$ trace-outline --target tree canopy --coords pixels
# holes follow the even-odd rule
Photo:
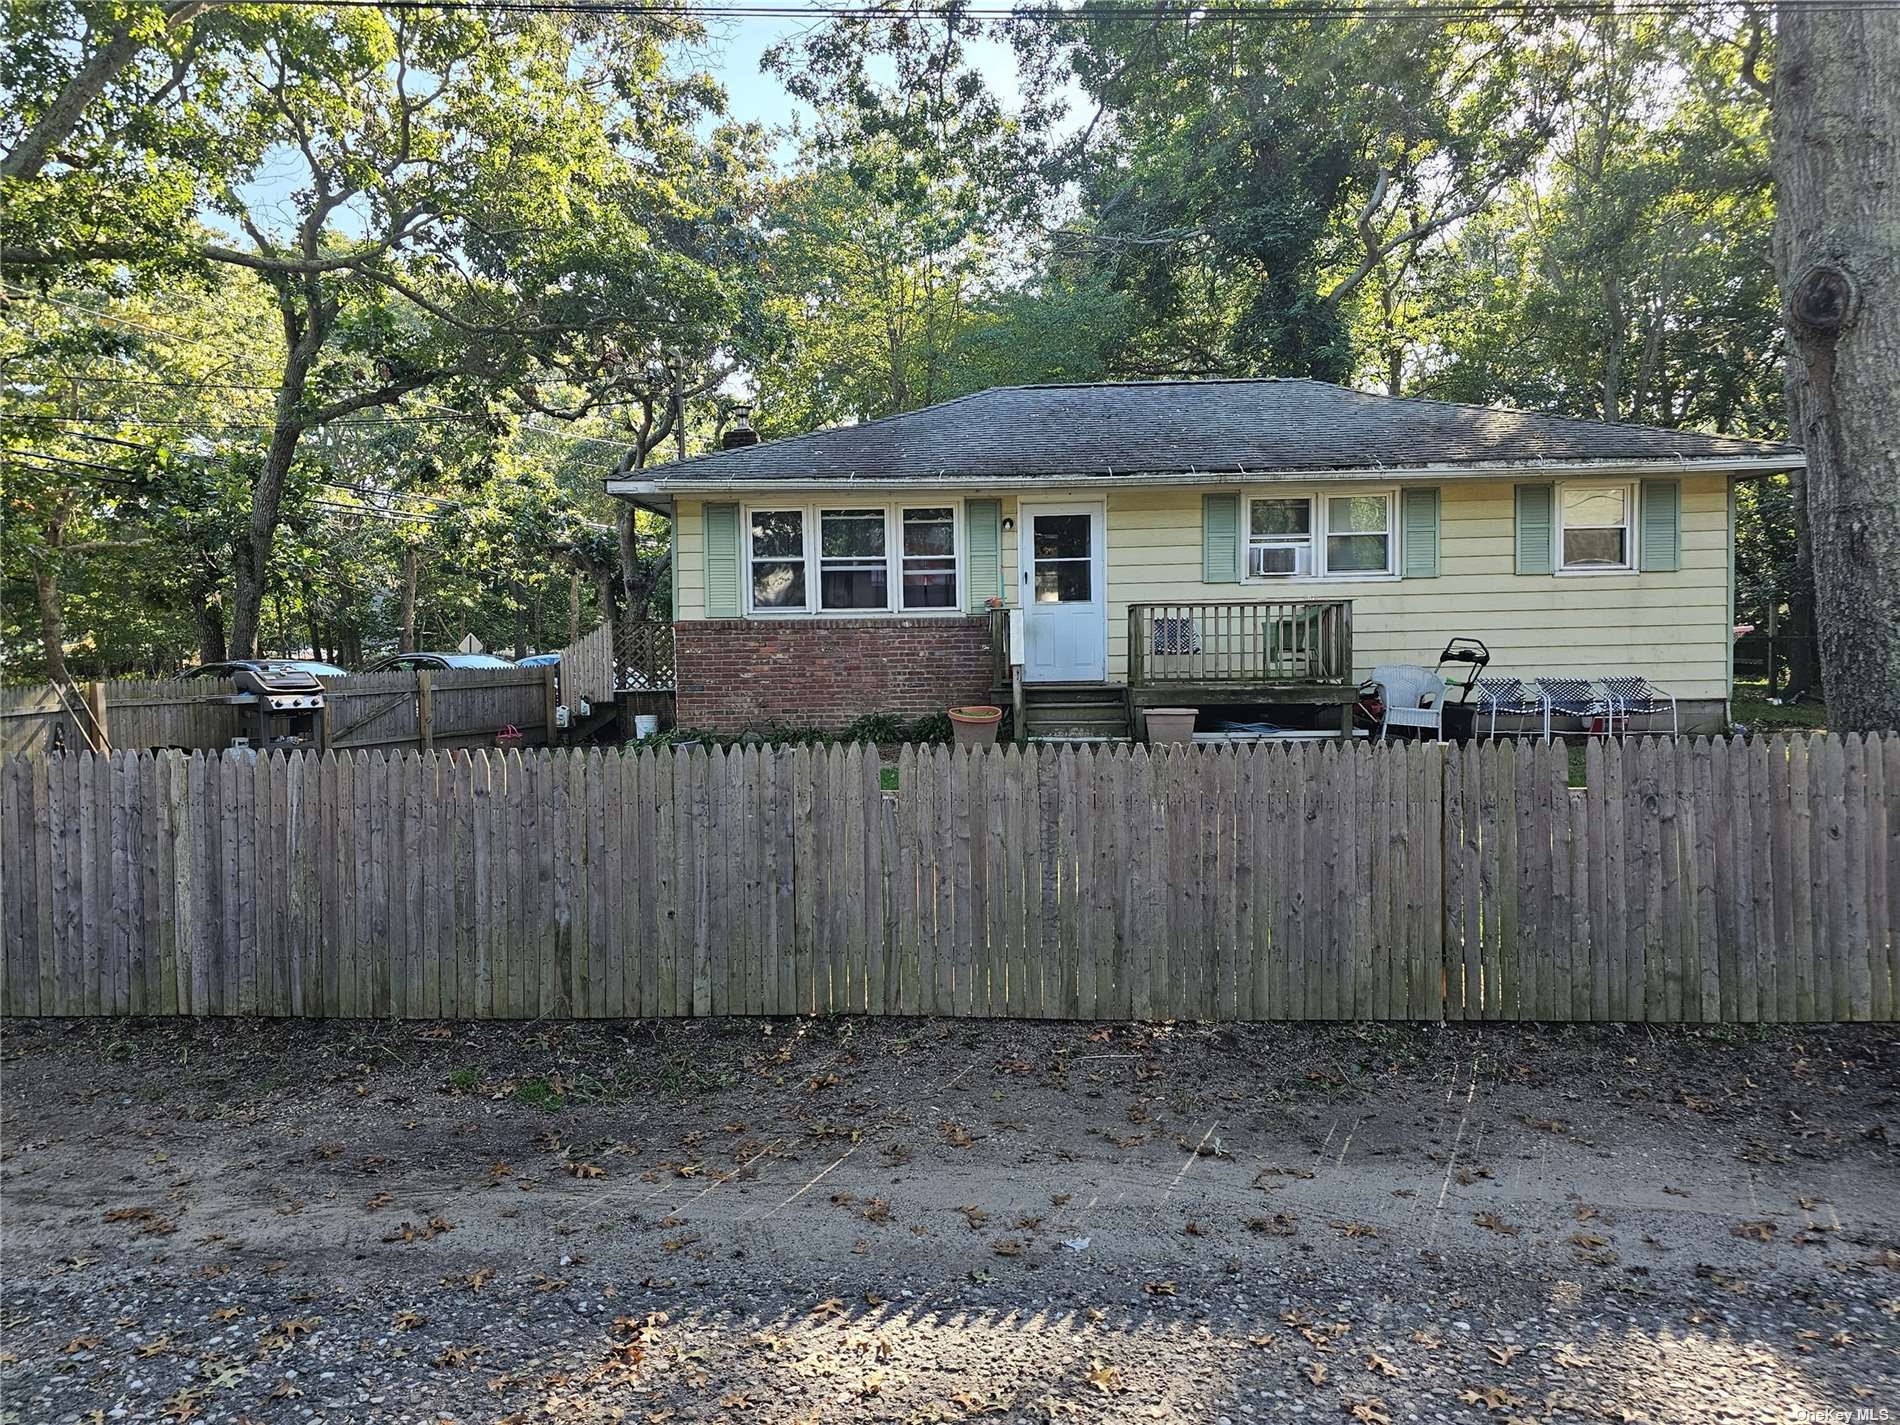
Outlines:
[[[731,121],[692,14],[7,0],[0,171],[8,328],[0,343],[6,489],[4,657],[10,675],[162,669],[227,650],[310,648],[352,659],[414,640],[545,646],[601,616],[664,616],[669,576],[663,524],[600,494],[602,476],[709,448],[742,398],[769,436],[877,417],[998,384],[1183,375],[1301,374],[1393,392],[1748,434],[1785,433],[1768,128],[1774,36],[1754,10],[1607,16],[1597,7],[1397,15],[1086,4],[995,19],[921,0],[830,16],[776,45],[756,82],[781,84],[799,116],[782,134]],[[1771,489],[1743,501],[1742,584],[1762,601],[1800,598],[1799,499]]]

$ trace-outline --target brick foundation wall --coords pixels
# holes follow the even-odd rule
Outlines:
[[[868,713],[886,713],[909,719],[959,706],[991,700],[988,620],[981,617],[846,619],[835,618],[686,621],[675,624],[678,725],[730,734],[774,724],[835,730]]]

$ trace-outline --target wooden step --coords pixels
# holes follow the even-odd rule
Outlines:
[[[1025,705],[1107,704],[1126,705],[1126,688],[1116,685],[1094,684],[1034,684],[1024,686]]]
[[[1065,707],[1024,707],[1024,732],[1029,739],[1127,738],[1128,721],[1124,707],[1104,705],[1081,705]]]

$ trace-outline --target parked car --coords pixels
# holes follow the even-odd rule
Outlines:
[[[363,670],[366,674],[390,671],[465,669],[489,669],[510,668],[517,665],[505,658],[489,654],[472,654],[456,652],[414,652],[388,656],[373,663]]]
[[[346,669],[323,661],[304,659],[240,659],[211,663],[187,670],[180,676],[188,678],[206,677],[219,678],[231,677],[241,670],[264,672],[281,669],[306,672],[319,678],[349,676]]]
[[[553,665],[558,665],[561,660],[561,654],[557,652],[534,654],[515,660],[514,667],[535,667]]]

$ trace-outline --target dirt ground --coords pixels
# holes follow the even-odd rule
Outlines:
[[[1692,1031],[1326,1026],[1158,1027],[836,1020],[503,1026],[15,1023],[4,1025],[0,1421],[359,1422],[1260,1421],[1270,1414],[1378,1425],[1402,1421],[1900,1421],[1900,1034],[1890,1028]]]

